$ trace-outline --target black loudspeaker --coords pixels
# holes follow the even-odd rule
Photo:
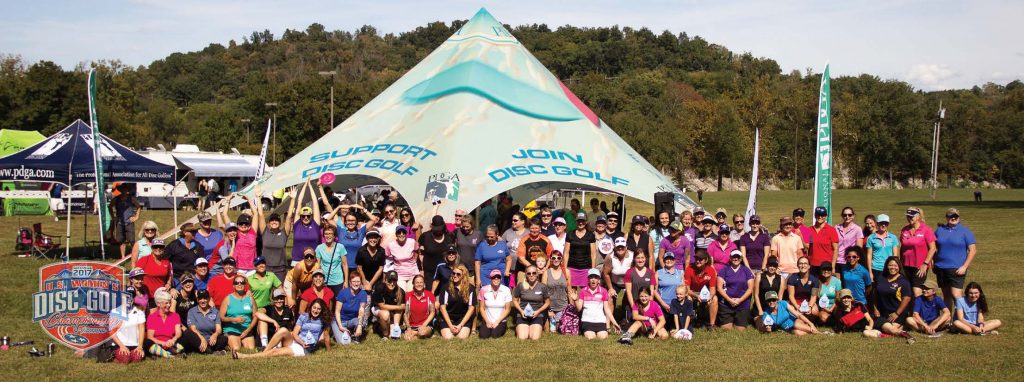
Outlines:
[[[659,192],[654,194],[655,217],[659,216],[661,212],[669,212],[670,216],[670,219],[674,219],[676,216],[674,209],[674,197],[673,193],[669,192]]]

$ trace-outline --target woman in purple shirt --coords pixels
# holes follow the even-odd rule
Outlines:
[[[291,266],[294,266],[303,260],[303,248],[309,247],[314,249],[321,243],[320,234],[320,227],[313,218],[314,214],[319,215],[318,207],[315,202],[312,208],[308,206],[304,206],[298,209],[299,218],[292,225],[292,231],[293,243],[291,255]],[[292,200],[290,205],[287,219],[290,223],[296,211],[296,199],[301,200],[305,195],[306,191],[306,187],[311,187],[308,181],[303,186],[302,190],[299,194],[298,198],[295,199],[294,190],[289,194]]]
[[[764,255],[770,251],[771,240],[768,233],[761,225],[761,219],[759,215],[752,215],[749,220],[750,230],[746,233],[742,235],[739,241],[739,248],[743,255],[745,265],[756,275],[760,274],[761,270],[766,268],[767,257]]]
[[[669,226],[669,235],[662,239],[659,245],[658,262],[661,267],[664,267],[664,258],[667,253],[672,253],[677,261],[674,267],[679,270],[684,270],[686,265],[690,263],[689,259],[692,255],[692,242],[684,235],[683,228],[683,223],[674,220]]]
[[[854,246],[863,247],[865,238],[864,231],[861,227],[854,222],[855,213],[852,207],[844,207],[841,212],[842,223],[835,226],[839,238],[838,249],[838,253],[845,254],[847,248]],[[838,264],[846,264],[845,256],[840,256],[836,259]]]

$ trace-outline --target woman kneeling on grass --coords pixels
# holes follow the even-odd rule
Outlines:
[[[405,318],[406,330],[403,335],[404,340],[426,339],[430,338],[433,333],[432,323],[436,314],[435,305],[437,301],[433,293],[426,289],[425,280],[422,275],[417,275],[412,278],[413,290],[407,293],[405,299],[407,301]]]
[[[638,290],[638,303],[633,305],[632,312],[632,318],[633,322],[628,329],[619,340],[620,343],[631,345],[633,337],[638,334],[647,334],[648,338],[652,339],[656,336],[663,340],[668,338],[668,333],[664,328],[666,323],[664,314],[661,308],[658,304],[652,302],[651,292],[647,288]]]
[[[539,281],[540,276],[538,266],[530,265],[525,272],[525,279],[516,286],[512,293],[513,299],[513,306],[519,314],[516,319],[516,334],[519,339],[523,340],[527,339],[536,340],[540,339],[546,319],[546,311],[550,306],[549,289]]]
[[[777,291],[771,290],[765,293],[765,299],[768,305],[765,310],[764,314],[755,322],[760,330],[766,333],[775,331],[776,329],[794,334],[798,336],[809,334],[821,334],[810,320],[787,301],[780,301]]]
[[[860,332],[867,337],[876,338],[880,336],[881,332],[873,328],[874,322],[865,306],[861,303],[854,300],[851,289],[842,289],[837,294],[838,301],[834,303],[834,308],[828,317],[828,322],[832,327],[836,333],[851,333]]]
[[[241,354],[232,349],[232,357],[236,359],[243,358],[251,358],[285,356],[301,357],[315,352],[321,342],[330,350],[330,341],[329,334],[330,320],[325,301],[321,299],[315,299],[308,307],[306,312],[299,317],[293,331],[281,330],[275,333],[263,351],[255,354]]]
[[[469,338],[472,331],[471,321],[474,317],[475,309],[476,292],[470,284],[468,270],[464,265],[460,264],[454,268],[448,287],[442,291],[438,299],[441,314],[440,331],[443,338],[448,339],[456,338],[461,339]]]
[[[996,330],[1003,324],[999,319],[988,320],[984,319],[988,312],[987,301],[981,286],[976,282],[969,282],[964,291],[964,296],[956,299],[956,319],[953,323],[958,332],[969,334],[983,335],[992,334],[999,334]]]

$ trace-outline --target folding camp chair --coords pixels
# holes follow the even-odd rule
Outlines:
[[[41,259],[54,260],[57,256],[61,247],[61,242],[59,237],[46,234],[42,232],[42,223],[33,223],[33,232],[32,251],[35,256]]]
[[[33,242],[33,237],[32,233],[30,229],[26,227],[21,227],[18,232],[15,242],[15,252],[24,252],[24,257],[27,257],[31,255],[32,246]]]

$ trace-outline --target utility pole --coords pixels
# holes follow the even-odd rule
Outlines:
[[[278,165],[277,164],[277,155],[276,132],[276,109],[279,103],[275,102],[269,102],[264,105],[268,107],[273,107],[274,109],[272,116],[272,123],[273,159],[274,166]]]
[[[247,119],[241,119],[240,122],[241,122],[245,125],[246,129],[246,144],[249,145],[250,143],[250,127],[249,125],[250,119],[245,118]]]
[[[930,199],[935,200],[937,192],[937,180],[938,158],[938,154],[940,143],[941,123],[945,115],[945,110],[942,106],[942,101],[940,101],[937,120],[933,126],[933,147],[931,169],[931,182]]]
[[[334,80],[337,73],[334,69],[333,71],[320,71],[318,75],[325,76],[331,76],[330,99],[330,129],[335,128],[334,119]]]

